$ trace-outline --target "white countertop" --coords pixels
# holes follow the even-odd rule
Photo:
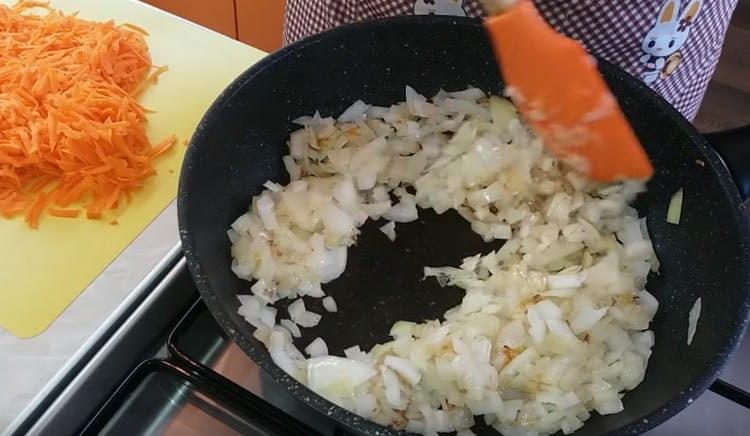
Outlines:
[[[33,338],[19,339],[0,328],[0,433],[7,429],[24,409],[32,403],[35,398],[86,342],[150,272],[179,242],[176,207],[173,201],[95,280],[62,314],[45,332]]]

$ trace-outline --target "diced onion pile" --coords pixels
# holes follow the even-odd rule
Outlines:
[[[593,409],[602,415],[623,411],[622,396],[642,382],[655,337],[648,328],[659,303],[645,288],[647,275],[659,267],[644,221],[628,203],[643,187],[639,183],[594,184],[550,155],[539,140],[522,125],[511,102],[473,88],[454,93],[441,92],[430,101],[407,86],[405,102],[386,108],[356,102],[337,119],[314,116],[295,120],[304,127],[291,134],[284,163],[293,180],[286,187],[270,182],[228,232],[232,244],[233,272],[252,282],[252,295],[241,295],[239,314],[256,327],[255,336],[266,345],[275,363],[295,378],[337,404],[378,423],[423,434],[457,431],[470,435],[476,415],[505,435],[570,433],[581,427]],[[322,315],[308,311],[302,298],[327,298],[320,285],[335,279],[346,269],[347,248],[356,242],[359,228],[367,219],[385,219],[381,231],[391,240],[396,238],[395,224],[417,220],[418,207],[457,211],[485,241],[505,240],[500,249],[465,259],[459,267],[425,267],[425,273],[444,285],[455,285],[467,291],[461,304],[445,313],[444,321],[396,322],[391,331],[392,341],[365,352],[353,343],[343,357],[329,356],[325,341],[318,337],[305,348],[307,357],[292,344],[304,328],[317,325]],[[285,314],[277,313],[272,303],[284,298],[293,299]],[[322,303],[327,311],[346,310],[327,299]]]

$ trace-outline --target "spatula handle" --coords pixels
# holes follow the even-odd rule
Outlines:
[[[509,9],[516,4],[518,0],[479,0],[485,12],[488,16],[495,15],[502,13]]]

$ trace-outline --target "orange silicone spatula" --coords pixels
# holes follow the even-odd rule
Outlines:
[[[542,138],[553,153],[585,171],[591,179],[599,181],[613,181],[623,179],[648,179],[654,171],[644,150],[596,67],[596,62],[578,42],[559,34],[546,23],[530,0],[481,0],[488,14],[485,24],[510,95],[526,120]]]

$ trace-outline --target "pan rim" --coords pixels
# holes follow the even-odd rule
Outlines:
[[[300,51],[338,36],[352,32],[373,32],[380,28],[395,25],[408,25],[416,23],[448,24],[481,29],[481,20],[473,18],[440,16],[400,16],[345,25],[304,39],[270,54],[240,74],[216,99],[208,109],[197,126],[186,150],[179,179],[177,202],[179,231],[183,249],[193,280],[214,317],[234,342],[291,395],[319,412],[331,417],[347,428],[358,432],[367,431],[380,434],[407,434],[366,419],[330,402],[290,376],[271,361],[267,351],[261,347],[257,347],[238,333],[223,305],[217,300],[195,250],[194,241],[187,230],[189,219],[187,215],[188,177],[192,163],[196,158],[197,153],[195,144],[204,140],[205,133],[215,121],[214,114],[220,111],[242,87],[269,68]],[[698,133],[694,126],[663,98],[639,80],[605,60],[596,58],[616,79],[630,82],[644,98],[648,98],[656,105],[655,109],[664,113],[675,122],[677,127],[685,132],[713,171],[717,174],[722,190],[736,210],[732,224],[740,230],[741,239],[739,243],[743,258],[745,297],[735,321],[731,339],[713,356],[706,373],[694,380],[688,387],[662,406],[607,434],[639,434],[659,425],[685,408],[714,382],[740,344],[748,325],[750,310],[750,269],[747,264],[750,254],[750,216],[741,210],[742,200],[738,190],[726,166],[703,136]]]

